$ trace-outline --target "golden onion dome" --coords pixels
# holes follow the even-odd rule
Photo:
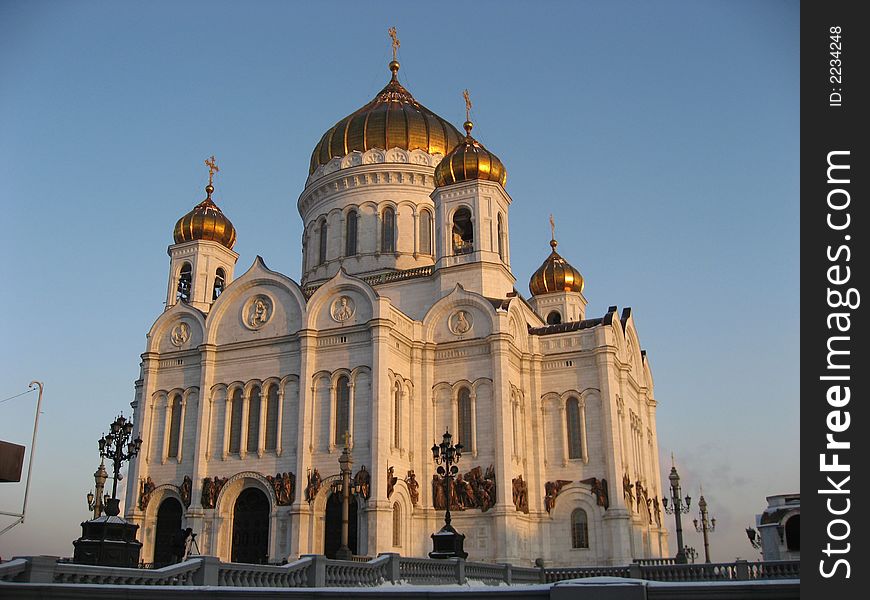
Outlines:
[[[579,271],[572,266],[556,252],[557,242],[553,238],[550,243],[552,250],[549,256],[531,277],[529,284],[530,293],[534,296],[556,292],[583,292],[584,280]]]
[[[192,210],[177,221],[174,230],[174,239],[176,244],[197,240],[206,240],[218,242],[231,250],[236,240],[236,229],[211,198],[214,188],[211,183],[206,186],[207,198],[197,205]]]
[[[435,187],[440,187],[464,181],[477,180],[486,180],[496,182],[503,186],[506,181],[506,170],[503,164],[497,156],[489,151],[470,135],[474,124],[468,119],[464,125],[466,132],[465,139],[454,148],[437,166],[435,172]]]
[[[460,141],[462,136],[451,124],[417,102],[407,89],[398,82],[397,75],[399,63],[394,59],[389,64],[392,75],[390,82],[366,105],[342,119],[325,132],[312,153],[309,174],[336,157],[342,158],[353,151],[364,152],[373,148],[388,149],[397,147],[410,151],[419,149],[431,154],[447,155]]]

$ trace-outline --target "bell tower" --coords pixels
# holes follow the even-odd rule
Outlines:
[[[213,176],[219,170],[213,156],[205,162],[209,169],[209,182],[205,189],[207,197],[176,223],[174,230],[174,244],[169,246],[170,268],[166,304],[167,309],[179,302],[185,302],[204,312],[208,312],[212,304],[232,280],[234,268],[239,255],[232,250],[236,237],[236,231],[229,219],[225,216],[211,198],[214,191]]]

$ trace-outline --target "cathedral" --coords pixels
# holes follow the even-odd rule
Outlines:
[[[307,181],[296,203],[304,224],[300,282],[273,270],[259,257],[241,274],[236,273],[236,229],[212,199],[217,165],[210,159],[206,197],[175,224],[164,310],[150,329],[132,404],[142,449],[129,468],[125,517],[139,526],[143,561],[164,564],[172,558],[171,540],[179,528],[192,527],[200,553],[235,562],[278,563],[306,554],[335,555],[342,535],[340,456],[347,447],[352,460],[348,545],[355,555],[373,557],[384,552],[426,557],[449,505],[454,528],[464,534],[469,560],[530,565],[618,565],[668,554],[663,514],[652,374],[629,308],[587,316],[583,276],[558,253],[554,235],[540,268],[530,276],[527,295],[517,288],[511,265],[510,197],[503,162],[472,135],[473,124],[467,119],[463,133],[418,102],[399,80],[395,38],[390,80],[375,98],[328,129],[313,148]],[[433,460],[432,447],[448,431],[463,447],[458,474],[449,491]]]

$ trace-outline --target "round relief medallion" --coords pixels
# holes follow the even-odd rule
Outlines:
[[[457,335],[462,335],[468,332],[472,327],[472,318],[470,312],[463,310],[458,310],[448,318],[448,326],[451,332]]]
[[[255,295],[243,306],[242,317],[243,321],[246,327],[253,330],[259,329],[269,322],[273,313],[273,304],[270,298],[264,295]]]
[[[170,340],[173,345],[179,348],[189,340],[191,331],[188,323],[181,321],[173,327],[170,333]]]
[[[333,301],[330,313],[334,321],[339,322],[344,322],[350,319],[353,315],[355,311],[355,305],[353,299],[348,296],[342,296]]]

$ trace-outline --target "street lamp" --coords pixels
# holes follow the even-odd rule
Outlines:
[[[713,532],[715,529],[716,519],[713,518],[708,521],[707,503],[702,493],[701,495],[698,504],[700,511],[700,523],[698,519],[693,520],[694,525],[697,532],[703,532],[705,559],[705,563],[710,563],[709,553],[708,532]]]
[[[113,469],[113,485],[111,498],[106,499],[103,510],[107,516],[117,516],[120,511],[117,495],[117,484],[122,478],[120,471],[122,462],[131,460],[138,454],[142,444],[141,438],[131,439],[133,430],[133,423],[120,414],[110,426],[110,432],[102,437],[98,442],[101,457],[111,459]]]
[[[93,518],[98,518],[102,513],[105,507],[104,496],[104,486],[108,476],[104,464],[103,459],[94,474],[95,486],[94,490],[87,494],[88,509],[93,511]]]
[[[681,515],[689,512],[691,498],[687,495],[684,500],[681,499],[680,478],[675,467],[672,462],[672,468],[669,477],[671,488],[671,504],[668,503],[668,498],[663,498],[662,501],[666,513],[675,515],[678,551],[674,561],[679,564],[686,564],[687,562],[683,541],[681,519]]]
[[[458,472],[458,467],[454,465],[460,460],[463,447],[461,443],[455,445],[451,444],[452,435],[446,430],[441,444],[433,444],[432,449],[434,463],[438,466],[436,472],[447,480],[446,495],[446,502],[445,525],[437,532],[431,535],[433,542],[433,551],[428,554],[432,558],[451,558],[456,557],[467,558],[468,554],[463,549],[464,540],[465,536],[457,532],[451,525],[450,507],[452,492],[452,482],[454,477]]]
[[[353,554],[348,545],[349,531],[349,506],[351,495],[359,492],[358,486],[352,486],[350,480],[353,462],[349,445],[349,440],[350,436],[349,432],[345,432],[344,437],[344,447],[340,458],[339,459],[341,476],[342,510],[342,519],[341,546],[336,552],[335,559],[346,560],[352,560]]]

